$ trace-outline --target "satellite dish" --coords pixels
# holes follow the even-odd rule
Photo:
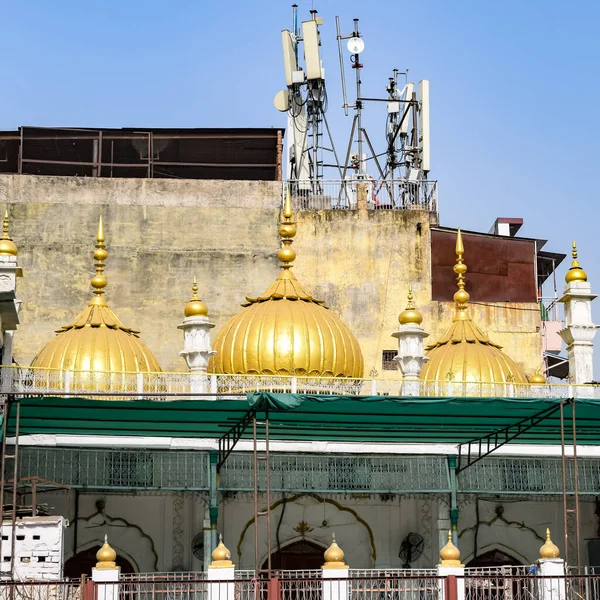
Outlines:
[[[289,93],[287,89],[286,90],[282,90],[277,93],[274,98],[274,105],[277,110],[281,112],[287,112],[289,107]]]
[[[361,38],[353,37],[348,40],[347,47],[350,53],[355,54],[360,54],[364,49],[364,42]]]

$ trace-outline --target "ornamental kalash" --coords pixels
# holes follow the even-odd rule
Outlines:
[[[343,321],[334,301],[327,305],[308,291],[321,282],[295,277],[297,224],[288,193],[280,214],[279,274],[262,294],[249,296],[232,318],[216,324],[198,290],[221,286],[220,280],[194,282],[179,328],[188,372],[165,372],[141,333],[126,325],[109,306],[105,271],[108,254],[102,217],[97,227],[91,299],[81,313],[47,340],[42,339],[30,367],[12,365],[12,348],[20,318],[34,328],[25,306],[16,300],[16,278],[22,273],[6,215],[0,246],[0,315],[2,326],[3,461],[5,473],[1,556],[3,577],[57,579],[95,572],[112,581],[111,574],[209,571],[210,578],[229,578],[237,570],[336,570],[376,569],[378,573],[411,568],[433,568],[441,560],[454,568],[529,565],[538,558],[548,528],[565,533],[561,551],[571,564],[598,564],[600,548],[596,539],[600,436],[595,425],[598,390],[593,381],[593,338],[597,328],[590,315],[594,296],[574,246],[563,295],[564,321],[559,333],[565,342],[570,379],[565,385],[546,381],[541,367],[527,373],[520,359],[508,355],[492,338],[477,301],[477,284],[470,285],[468,235],[455,232],[455,252],[444,259],[454,294],[454,305],[433,312],[416,304],[414,287],[409,284],[397,301],[397,322],[374,322],[367,302],[362,313],[363,327],[396,340],[393,377],[379,377],[365,361],[359,338]],[[546,542],[543,558],[558,561],[556,545]],[[390,268],[408,268],[404,257]],[[156,291],[156,281],[146,291],[149,300]],[[368,286],[370,273],[357,286]],[[439,332],[427,343],[431,328]],[[578,463],[578,479],[570,476]]]

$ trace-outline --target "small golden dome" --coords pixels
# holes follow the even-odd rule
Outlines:
[[[104,232],[102,220],[100,217],[97,238],[97,245],[94,254],[97,272],[91,283],[94,290],[94,296],[86,307],[71,324],[61,328],[32,361],[31,366],[49,369],[104,373],[122,373],[161,372],[160,366],[152,353],[138,337],[139,332],[125,326],[108,306],[103,294],[107,283],[103,273],[104,268],[103,261],[107,255],[104,244]],[[114,385],[109,378],[103,377],[90,379],[90,386],[99,391],[114,390]],[[56,382],[57,390],[61,387],[61,382]],[[125,387],[127,382],[122,382]]]
[[[448,532],[448,541],[446,545],[440,550],[441,566],[463,566],[460,562],[460,552],[458,548],[453,544],[452,537],[452,532],[450,529]]]
[[[414,324],[418,325],[422,323],[423,318],[420,312],[416,308],[413,301],[412,287],[410,285],[407,299],[408,299],[407,305],[405,310],[401,312],[398,318],[399,323],[403,325],[406,324]]]
[[[560,552],[558,547],[552,542],[551,537],[550,530],[549,527],[546,531],[546,541],[540,548],[539,554],[541,559],[552,559],[559,558]]]
[[[233,567],[230,551],[225,546],[222,539],[222,535],[220,533],[219,538],[219,542],[217,546],[213,551],[211,555],[212,561],[210,567],[214,568]]]
[[[587,280],[587,275],[583,269],[581,268],[577,259],[577,254],[576,243],[574,240],[572,243],[572,256],[573,260],[570,269],[566,272],[565,280],[567,284],[577,281],[586,282]]]
[[[105,536],[104,544],[96,554],[97,563],[96,566],[97,569],[103,569],[116,568],[116,559],[117,555],[115,551],[108,543],[106,534]]]
[[[324,563],[323,568],[341,568],[346,567],[344,560],[344,554],[343,550],[339,547],[335,539],[335,535],[333,533],[332,538],[332,542],[331,544],[324,553],[325,565]]]
[[[193,293],[192,298],[189,302],[186,303],[184,310],[184,316],[187,317],[204,316],[208,316],[208,307],[203,301],[199,299],[198,294],[198,288],[196,278],[194,276],[192,289]]]
[[[528,383],[524,372],[509,356],[502,352],[501,346],[492,342],[487,336],[471,319],[468,312],[469,295],[465,288],[464,276],[468,269],[463,260],[464,248],[460,229],[458,229],[456,246],[457,260],[454,270],[457,274],[458,290],[454,296],[456,304],[456,313],[452,324],[441,338],[426,348],[428,360],[421,370],[420,379],[426,381],[448,381],[482,383]]]
[[[9,235],[9,223],[8,210],[6,210],[3,221],[3,232],[0,238],[0,256],[18,256],[18,249],[12,239]]]
[[[530,384],[535,385],[541,385],[546,383],[546,379],[541,373],[537,372],[534,372],[528,379]]]
[[[209,361],[208,372],[220,374],[261,374],[336,377],[362,377],[364,369],[362,354],[357,340],[348,327],[333,313],[305,291],[292,272],[290,263],[296,257],[290,246],[296,233],[289,191],[284,206],[280,231],[282,247],[278,255],[283,264],[279,275],[263,294],[255,298],[248,297],[243,309],[226,323],[217,334],[213,347],[216,353]]]

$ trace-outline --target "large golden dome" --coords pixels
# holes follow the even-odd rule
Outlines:
[[[458,282],[458,290],[453,297],[456,303],[456,313],[452,324],[443,336],[433,344],[426,348],[427,360],[419,376],[425,381],[444,381],[486,383],[527,383],[527,379],[522,369],[509,356],[502,352],[501,347],[490,340],[472,320],[467,309],[469,295],[465,288],[464,276],[467,268],[463,261],[464,248],[460,230],[458,230],[456,247],[457,263],[454,268]]]
[[[291,247],[292,239],[296,233],[296,226],[292,219],[291,200],[287,195],[280,230],[283,244],[277,256],[282,263],[280,275],[260,297],[248,299],[243,309],[221,328],[212,347],[217,353],[210,359],[209,372],[220,374],[271,374],[332,377],[362,377],[364,368],[362,354],[357,340],[350,330],[335,314],[306,292],[291,271],[291,264],[295,257],[295,252]]]
[[[121,373],[160,372],[160,366],[152,353],[138,337],[139,332],[125,326],[108,306],[102,289],[108,284],[103,274],[104,268],[103,262],[107,257],[104,242],[104,234],[102,218],[100,218],[94,255],[97,272],[91,283],[94,290],[94,296],[88,305],[71,324],[63,327],[57,331],[57,335],[44,347],[34,359],[30,366],[51,369],[60,369],[72,371]]]

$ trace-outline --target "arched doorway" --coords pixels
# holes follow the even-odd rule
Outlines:
[[[519,566],[523,564],[521,561],[506,553],[498,549],[493,549],[472,559],[466,566],[469,567],[484,567],[507,566]]]
[[[92,569],[97,564],[96,554],[100,549],[100,544],[80,552],[75,555],[66,561],[64,568],[64,577],[71,579],[78,579],[84,574],[91,577]],[[128,560],[117,554],[116,563],[121,569],[121,573],[126,574],[135,572],[133,567]]]
[[[324,556],[325,548],[311,542],[305,540],[301,540],[285,547],[271,555],[271,568],[274,570],[311,570],[320,569],[324,562]],[[267,569],[266,560],[262,568]]]

